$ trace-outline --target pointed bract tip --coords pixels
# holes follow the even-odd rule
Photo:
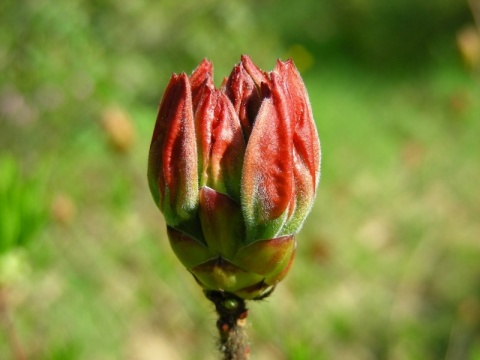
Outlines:
[[[213,87],[213,64],[208,59],[204,59],[192,73],[189,78],[190,83],[192,88],[192,92],[196,92],[197,89],[204,84],[208,86]]]

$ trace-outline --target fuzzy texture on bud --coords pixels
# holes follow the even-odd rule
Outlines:
[[[230,292],[244,299],[259,298],[271,291],[286,274],[294,258],[296,243],[294,236],[300,229],[313,204],[320,175],[320,145],[307,93],[303,82],[292,60],[278,61],[273,71],[265,72],[259,69],[248,56],[243,56],[218,90],[213,84],[213,65],[205,59],[190,76],[173,74],[162,99],[151,143],[148,165],[148,179],[153,198],[164,215],[171,245],[177,256],[204,289]]]

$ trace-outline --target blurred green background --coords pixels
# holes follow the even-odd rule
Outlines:
[[[147,153],[158,105],[171,72],[191,72],[204,56],[214,61],[217,85],[244,53],[265,70],[273,69],[276,58],[294,57],[308,88],[322,144],[322,177],[315,206],[298,239],[298,255],[291,272],[268,300],[250,305],[250,333],[253,359],[414,359],[480,360],[480,70],[479,1],[355,0],[338,1],[234,0],[133,1],[109,0],[2,0],[0,12],[0,358],[17,360],[104,359],[215,359],[215,312],[189,274],[184,270],[169,248],[163,218],[151,199],[146,180]]]

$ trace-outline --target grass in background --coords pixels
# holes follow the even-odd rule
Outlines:
[[[253,357],[260,359],[480,359],[480,248],[479,235],[480,127],[480,90],[478,81],[454,64],[405,78],[371,74],[349,65],[325,64],[305,76],[322,143],[323,158],[322,175],[317,202],[298,239],[298,256],[291,272],[267,301],[251,304],[250,325]],[[215,313],[195,282],[177,261],[169,247],[162,216],[151,199],[146,181],[146,158],[157,109],[135,105],[127,109],[133,140],[123,153],[113,149],[101,122],[102,110],[88,126],[79,127],[77,134],[62,146],[62,153],[37,157],[36,167],[51,169],[49,184],[53,216],[44,231],[27,250],[26,259],[7,296],[20,340],[30,359],[214,359]],[[7,344],[0,340],[0,354],[10,354]]]

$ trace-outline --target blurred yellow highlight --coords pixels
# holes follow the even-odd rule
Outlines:
[[[480,70],[480,32],[476,27],[472,26],[467,26],[459,31],[457,34],[457,45],[464,62],[471,69],[476,70]]]
[[[109,107],[102,113],[101,122],[110,144],[115,150],[121,153],[126,153],[130,151],[135,141],[135,131],[130,117],[128,113],[119,107]]]
[[[300,73],[304,72],[311,68],[314,64],[314,57],[311,52],[302,45],[298,44],[294,44],[288,49],[285,55],[285,59],[293,58],[294,62]]]

